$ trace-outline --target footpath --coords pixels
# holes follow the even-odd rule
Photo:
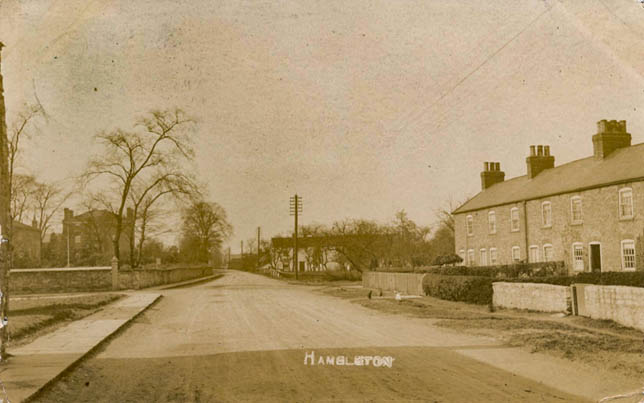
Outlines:
[[[79,320],[73,322],[53,332],[40,337],[30,343],[10,350],[11,356],[8,361],[0,366],[0,402],[17,402],[28,401],[47,385],[55,381],[69,369],[73,368],[82,358],[99,347],[104,342],[144,311],[161,297],[158,293],[147,292],[132,294],[112,304],[106,306],[100,311]]]

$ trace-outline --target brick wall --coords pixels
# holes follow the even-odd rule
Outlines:
[[[423,284],[423,279],[426,274],[401,273],[381,272],[370,272],[362,272],[362,283],[364,288],[379,289],[390,291],[397,291],[407,295],[424,295]]]
[[[494,282],[493,285],[493,304],[498,307],[505,308],[525,309],[529,310],[547,312],[565,312],[570,310],[571,306],[571,291],[570,287],[545,284],[527,283]]]
[[[111,267],[102,267],[100,268],[77,268],[12,270],[10,278],[11,293],[16,294],[51,293],[72,292],[105,291],[112,289]],[[212,275],[212,268],[176,268],[172,269],[123,271],[119,272],[119,289],[139,289],[158,285],[169,284]]]
[[[511,251],[513,246],[519,246],[522,260],[527,259],[529,246],[538,246],[539,259],[543,261],[543,246],[550,243],[553,248],[553,261],[565,261],[570,273],[574,273],[572,266],[572,243],[581,242],[583,246],[584,271],[590,271],[590,242],[599,242],[601,250],[602,271],[622,271],[621,250],[621,241],[628,239],[636,241],[637,265],[638,269],[644,269],[644,246],[641,241],[644,225],[644,182],[633,182],[527,201],[524,210],[523,203],[516,203],[455,215],[456,232],[455,237],[455,251],[474,249],[475,263],[479,264],[480,248],[486,248],[489,262],[489,248],[497,248],[498,264],[511,264]],[[634,219],[619,220],[618,201],[619,190],[629,186],[633,191]],[[571,225],[570,200],[571,196],[581,196],[583,209],[583,224]],[[552,226],[545,229],[542,224],[541,206],[544,201],[550,201],[552,210]],[[516,206],[519,210],[520,232],[510,232],[510,209]],[[495,212],[497,229],[496,234],[488,234],[488,214],[491,210]],[[466,236],[466,218],[468,214],[473,216],[473,236]],[[527,219],[528,234],[526,244],[524,213]]]
[[[633,327],[644,331],[644,288],[619,286],[607,286],[580,284],[576,284],[579,296],[583,295],[583,300],[578,305],[578,315],[585,316],[595,319],[609,319],[625,326]]]

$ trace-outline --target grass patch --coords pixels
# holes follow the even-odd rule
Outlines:
[[[67,298],[33,298],[11,301],[9,315],[9,340],[15,342],[53,327],[59,324],[76,320],[98,311],[102,307],[119,299],[124,295],[116,294],[100,294],[102,295],[78,296],[71,296]]]

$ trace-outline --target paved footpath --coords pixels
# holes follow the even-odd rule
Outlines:
[[[105,307],[101,311],[71,323],[51,333],[44,335],[30,343],[10,350],[12,356],[8,363],[0,367],[0,379],[10,401],[17,402],[27,399],[56,378],[111,335],[147,308],[161,296],[156,293],[139,293],[127,296],[123,299]],[[0,399],[5,397],[0,386]]]

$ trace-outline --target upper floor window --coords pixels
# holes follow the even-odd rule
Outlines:
[[[635,242],[632,240],[624,240],[621,242],[622,256],[622,267],[624,271],[634,271],[636,267]]]
[[[80,244],[81,242],[81,235],[75,235],[74,240],[75,244]]]
[[[620,219],[626,219],[633,218],[633,197],[631,188],[624,188],[619,191],[619,215]]]
[[[534,245],[531,245],[529,249],[530,256],[529,257],[529,261],[530,263],[539,262],[539,250],[538,246]]]
[[[512,208],[510,212],[511,226],[511,231],[519,231],[520,226],[519,217],[519,209],[515,207],[513,208]]]
[[[516,262],[521,260],[520,254],[520,250],[519,246],[513,246],[512,249],[512,260]]]
[[[582,201],[580,197],[579,196],[575,196],[571,198],[571,219],[573,224],[577,223],[581,223],[583,221],[582,206]]]
[[[547,201],[542,203],[542,226],[545,227],[551,227],[552,225],[552,215],[551,202]]]
[[[469,214],[466,218],[466,227],[467,235],[473,235],[473,217],[470,215]]]
[[[573,243],[572,248],[573,265],[573,269],[576,271],[584,271],[583,247],[583,243]]]
[[[496,232],[496,216],[494,211],[490,211],[488,214],[488,225],[489,233],[491,234],[495,234]]]
[[[553,260],[553,248],[551,244],[545,244],[543,247],[543,258],[545,262],[549,262]]]
[[[474,250],[472,249],[468,249],[467,256],[468,264],[469,266],[473,266],[475,264],[474,259]]]
[[[487,266],[487,252],[485,248],[481,248],[480,251],[480,255],[479,264],[482,266]]]
[[[495,248],[490,248],[489,251],[489,255],[490,265],[494,265],[497,264],[497,249]]]

